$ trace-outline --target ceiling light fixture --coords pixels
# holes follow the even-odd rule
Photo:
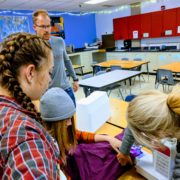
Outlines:
[[[109,0],[90,0],[83,3],[88,4],[96,4],[101,3]]]

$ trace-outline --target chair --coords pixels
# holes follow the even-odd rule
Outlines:
[[[106,73],[106,71],[102,70],[101,70],[97,72],[96,75],[100,75]]]
[[[126,102],[130,102],[138,95],[130,94],[126,96],[125,100]]]
[[[142,65],[139,66],[135,68],[132,69],[135,71],[141,71],[142,67]],[[139,76],[139,83],[140,81],[140,77],[142,77],[145,82],[145,79],[143,75],[144,74],[137,75]],[[142,61],[142,59],[140,58],[134,58],[134,61]],[[134,77],[134,81],[135,83],[135,79]]]
[[[120,66],[112,65],[114,66],[110,66],[110,69],[111,71],[116,70],[122,70],[122,67]]]
[[[110,66],[110,69],[111,71],[116,70],[122,70],[122,67],[117,65],[114,65]],[[120,82],[119,84],[124,87],[125,91],[126,94],[126,81],[124,81],[124,85],[123,86]]]
[[[175,81],[174,80],[172,71],[164,69],[158,69],[157,72],[155,82],[155,88],[158,88],[160,83],[161,84],[162,84],[163,89],[164,93],[166,90],[166,86],[168,86],[168,92],[169,90],[169,86],[171,86],[175,85]]]
[[[89,96],[93,91],[89,88],[83,87],[83,91],[85,95],[85,97]],[[87,75],[83,75],[82,78],[83,79],[85,79],[93,77],[93,74],[85,74]]]
[[[103,69],[101,66],[97,65],[92,65],[93,69],[93,75],[100,71],[104,70]]]
[[[130,59],[125,57],[123,58],[121,58],[121,60],[125,60],[128,61]]]
[[[124,98],[121,91],[120,86],[121,88],[121,84],[117,83],[115,84],[114,84],[110,86],[109,86],[104,90],[107,91],[108,96],[110,96],[112,90],[117,89],[118,87],[119,93],[124,101]],[[106,71],[100,71],[95,74],[98,75],[106,73]]]

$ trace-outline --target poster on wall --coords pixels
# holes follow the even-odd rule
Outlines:
[[[63,38],[64,39],[65,39],[64,26],[64,18],[62,17],[51,17],[51,34],[54,36],[58,36]]]
[[[0,16],[0,40],[2,41],[4,38],[13,33],[20,32],[30,32],[29,23],[28,17],[26,16]]]

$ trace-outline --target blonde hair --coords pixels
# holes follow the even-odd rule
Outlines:
[[[37,18],[39,15],[48,16],[49,17],[48,11],[47,11],[44,9],[39,9],[35,11],[35,13],[34,11],[32,16],[33,22],[33,24],[35,24],[37,20]]]
[[[168,95],[156,90],[145,92],[140,94],[129,104],[128,108],[128,112],[127,116],[128,126],[137,142],[146,146],[150,148],[154,148],[160,146],[161,146],[160,139],[167,137],[175,137],[180,140],[180,94],[179,90],[174,91]]]
[[[67,123],[66,119],[53,122],[49,122],[45,121],[44,120],[45,126],[47,130],[56,140],[58,144],[60,151],[61,157],[63,160],[65,166],[66,164],[66,155],[70,150],[74,150],[77,144],[76,134],[75,127],[74,117],[73,116],[71,120],[72,122],[72,126],[69,126],[67,129]]]

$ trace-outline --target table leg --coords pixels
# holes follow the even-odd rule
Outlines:
[[[147,68],[148,80],[149,82],[149,67],[147,62]]]

